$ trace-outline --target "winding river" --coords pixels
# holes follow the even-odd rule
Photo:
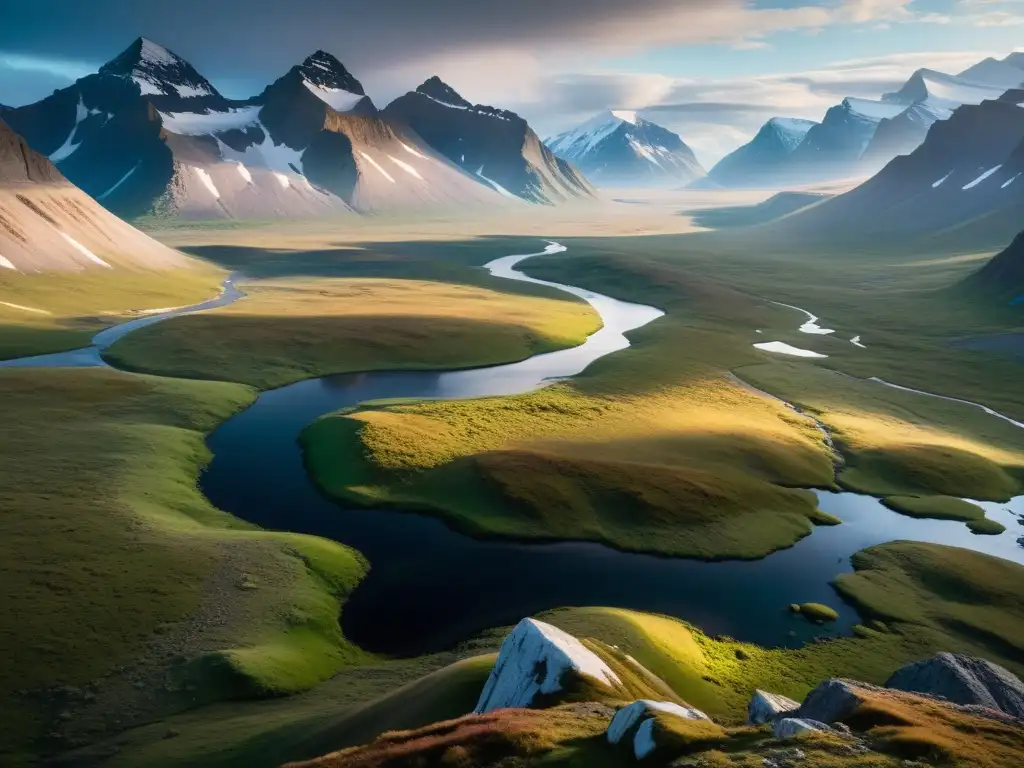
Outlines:
[[[585,543],[529,544],[495,540],[479,541],[454,532],[434,517],[393,511],[342,507],[321,495],[307,476],[297,438],[304,427],[320,416],[363,401],[386,398],[458,398],[523,393],[578,373],[597,358],[629,346],[625,334],[662,316],[660,309],[620,301],[587,290],[529,278],[515,268],[524,260],[540,254],[511,255],[485,265],[495,276],[553,286],[585,299],[600,313],[605,325],[580,347],[539,355],[519,363],[450,372],[377,372],[320,377],[263,393],[252,406],[225,422],[207,441],[215,457],[201,476],[201,489],[218,508],[266,528],[314,534],[341,541],[363,553],[371,563],[370,574],[349,599],[341,619],[346,636],[371,651],[412,655],[448,647],[482,630],[519,621],[521,617],[559,606],[604,605],[659,612],[684,618],[708,631],[768,645],[797,646],[818,635],[846,634],[859,618],[847,607],[834,625],[818,627],[788,613],[788,603],[810,601],[840,604],[829,582],[839,573],[850,571],[850,555],[865,547],[901,538],[967,547],[1024,563],[1024,550],[1015,544],[1024,497],[1007,504],[985,504],[988,514],[1010,529],[1001,536],[975,536],[960,522],[915,519],[894,514],[871,497],[819,492],[820,507],[845,521],[841,526],[819,528],[794,546],[759,561],[710,563],[620,552],[601,545]],[[89,349],[14,361],[8,365],[102,365],[101,350],[132,330],[167,317],[230,303],[242,295],[229,279],[221,296],[209,303],[135,320],[100,333]],[[552,242],[542,253],[553,254],[566,249]]]

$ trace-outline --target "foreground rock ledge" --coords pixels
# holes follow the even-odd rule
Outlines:
[[[475,712],[481,714],[504,708],[520,708],[533,706],[538,695],[553,694],[564,690],[564,677],[568,674],[575,674],[611,688],[621,686],[621,680],[604,661],[573,636],[547,623],[528,618],[521,621],[503,642],[497,659],[478,701]]]

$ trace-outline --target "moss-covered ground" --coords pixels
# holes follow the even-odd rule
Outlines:
[[[104,356],[117,367],[169,376],[236,381],[267,389],[315,376],[350,371],[471,367],[519,360],[541,353],[580,344],[601,325],[598,316],[588,305],[566,294],[559,298],[509,293],[472,285],[423,280],[379,278],[276,278],[243,286],[249,295],[242,301],[221,310],[177,318],[137,331],[112,346]]]
[[[828,522],[796,488],[841,486],[875,495],[940,495],[1003,500],[1021,492],[1024,463],[1024,430],[970,405],[894,389],[857,376],[877,375],[912,386],[929,386],[918,372],[904,379],[910,352],[902,337],[915,336],[913,356],[945,395],[976,399],[1014,413],[1022,405],[1007,363],[950,347],[948,340],[968,328],[994,327],[1013,322],[1000,310],[948,292],[948,281],[971,264],[829,260],[827,265],[811,258],[722,253],[722,269],[711,254],[688,250],[680,238],[571,242],[569,253],[528,262],[526,272],[665,308],[666,316],[630,334],[632,347],[595,363],[581,376],[538,393],[518,397],[372,407],[327,418],[311,426],[303,436],[310,468],[321,487],[332,496],[371,505],[400,505],[432,510],[460,529],[478,535],[599,540],[621,548],[706,558],[762,556],[811,532],[810,522]],[[809,304],[840,332],[825,337],[798,333],[800,314],[764,301],[763,295]],[[794,362],[751,348],[769,337],[828,353],[825,360]],[[864,350],[839,335],[849,323],[876,323],[857,302],[863,302],[888,323]],[[842,458],[833,474],[835,456],[812,420],[744,386],[744,382],[795,404],[827,429]],[[827,273],[843,289],[825,288]],[[455,484],[463,490],[456,498],[446,490]]]
[[[290,693],[311,686],[366,655],[346,642],[337,624],[338,607],[366,570],[361,556],[341,545],[305,536],[259,531],[211,507],[196,487],[196,475],[208,458],[202,435],[250,402],[256,393],[244,386],[143,377],[106,370],[24,370],[0,371],[0,416],[5,428],[0,447],[0,598],[6,618],[0,632],[0,702],[0,740],[10,765],[37,753],[60,749],[140,719],[226,697]]]

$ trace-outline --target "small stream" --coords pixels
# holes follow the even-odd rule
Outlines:
[[[526,615],[561,606],[602,605],[658,612],[683,618],[708,631],[766,645],[797,647],[816,636],[846,634],[859,619],[852,608],[843,608],[839,622],[819,627],[789,613],[789,603],[811,601],[841,605],[829,581],[850,569],[850,555],[866,547],[902,538],[965,547],[1024,563],[1024,551],[1014,540],[1024,532],[1024,496],[1006,505],[984,504],[990,516],[1009,528],[1002,536],[974,536],[961,522],[914,519],[893,513],[872,497],[817,492],[821,508],[842,518],[843,525],[818,528],[791,548],[757,561],[704,562],[622,552],[593,543],[526,544],[502,540],[479,541],[455,532],[432,516],[388,510],[341,507],[319,493],[306,473],[297,439],[303,428],[318,417],[363,401],[387,398],[459,398],[524,393],[582,371],[594,360],[630,345],[624,334],[649,323],[664,314],[656,308],[624,302],[579,288],[533,279],[514,268],[530,255],[506,256],[487,265],[493,275],[555,287],[587,300],[601,316],[605,325],[581,346],[536,356],[518,363],[461,371],[375,372],[324,376],[263,393],[252,406],[223,423],[207,440],[214,458],[200,478],[201,489],[218,508],[265,528],[313,534],[340,541],[365,554],[372,571],[347,602],[341,621],[346,636],[370,651],[409,655],[444,649],[487,628],[514,623]],[[242,295],[229,279],[221,296],[202,305],[141,318],[100,333],[89,349],[14,361],[6,365],[104,365],[99,351],[134,329],[174,316],[230,303]],[[566,250],[553,242],[542,254],[554,254]]]

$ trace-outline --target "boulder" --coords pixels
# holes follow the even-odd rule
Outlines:
[[[1018,718],[1024,718],[1024,683],[1009,671],[988,661],[960,654],[941,653],[931,658],[906,665],[893,674],[886,683],[887,688],[913,693],[927,694],[945,699],[956,704],[988,707]]]
[[[571,635],[549,624],[532,619],[523,619],[503,641],[498,657],[478,701],[475,712],[480,714],[503,708],[521,708],[533,705],[538,694],[552,694],[564,690],[563,676],[573,673],[612,689],[621,687],[621,680],[603,660]]]
[[[830,724],[843,719],[853,713],[864,700],[857,690],[862,685],[845,680],[834,678],[822,683],[809,693],[796,713],[796,718]]]
[[[822,722],[810,719],[800,718],[782,718],[775,722],[773,729],[773,737],[779,739],[783,739],[796,737],[806,733],[830,733],[835,732],[828,725]]]
[[[643,759],[657,747],[654,728],[655,718],[658,713],[663,713],[684,719],[710,721],[709,717],[701,711],[686,705],[648,700],[638,700],[618,710],[612,720],[606,732],[607,740],[612,744],[618,744],[633,731],[634,756],[638,759]]]
[[[757,725],[773,722],[786,713],[792,712],[800,708],[800,703],[781,695],[770,693],[760,690],[756,690],[748,706],[748,724]]]

